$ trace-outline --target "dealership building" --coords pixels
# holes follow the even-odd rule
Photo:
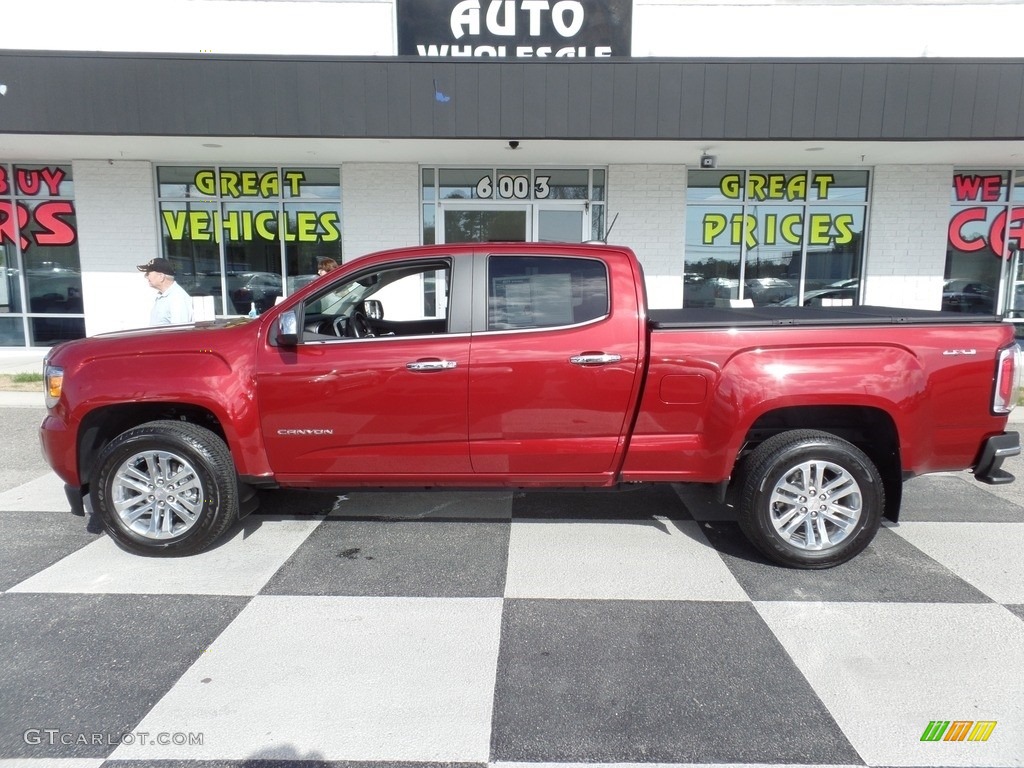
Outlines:
[[[5,11],[8,29],[27,30],[0,59],[0,348],[23,349],[146,324],[154,295],[136,266],[165,256],[202,311],[224,318],[264,310],[314,277],[320,257],[346,261],[371,251],[419,243],[604,240],[633,247],[643,265],[652,306],[872,304],[1024,316],[1024,59],[1015,58],[1013,29],[1024,29],[1024,8],[1013,2],[829,2],[710,0],[153,0],[138,30],[107,23],[99,4],[43,0]],[[130,12],[131,3],[113,3],[110,13]],[[28,23],[46,13],[48,26]]]

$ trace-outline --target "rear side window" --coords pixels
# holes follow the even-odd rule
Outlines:
[[[490,256],[488,266],[488,330],[510,330],[564,326],[587,322],[609,314],[608,277],[605,264],[599,260],[582,258],[554,257]]]

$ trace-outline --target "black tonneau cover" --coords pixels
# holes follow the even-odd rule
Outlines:
[[[976,324],[1002,322],[998,316],[916,309],[872,306],[813,307],[718,307],[675,309],[653,309],[648,312],[651,329],[701,329],[721,327],[808,326],[823,325],[884,325],[907,324],[916,325],[939,324]]]

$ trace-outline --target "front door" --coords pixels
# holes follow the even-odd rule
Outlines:
[[[449,311],[454,266],[471,269],[470,259],[457,265],[447,260],[377,267],[337,283],[304,303],[304,334],[296,348],[265,348],[258,365],[258,385],[261,419],[268,457],[275,474],[293,481],[307,476],[313,484],[372,484],[376,476],[409,481],[452,482],[471,471],[467,441],[467,411],[469,336]]]

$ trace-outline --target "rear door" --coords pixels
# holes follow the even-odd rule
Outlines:
[[[478,255],[475,268],[475,296],[487,296],[474,310],[469,389],[469,439],[473,470],[480,475],[500,475],[506,477],[559,476],[578,479],[610,472],[620,454],[636,398],[642,346],[640,310],[634,278],[625,259],[616,268],[600,258],[555,248],[552,255],[492,253]]]

